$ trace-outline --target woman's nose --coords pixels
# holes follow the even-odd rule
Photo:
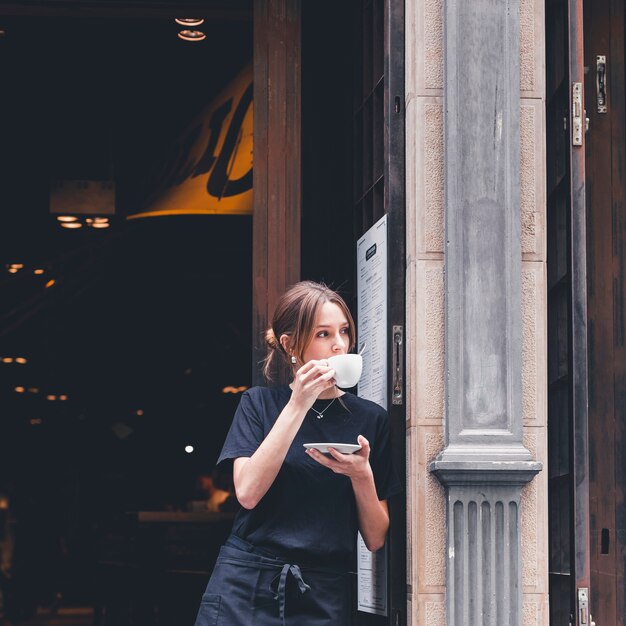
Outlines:
[[[343,336],[340,334],[338,334],[335,339],[334,345],[333,346],[334,351],[345,350],[346,346],[345,340]]]

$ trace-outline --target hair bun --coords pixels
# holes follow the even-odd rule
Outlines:
[[[277,339],[272,328],[269,328],[266,332],[265,336],[265,340],[267,344],[271,349],[275,350],[279,348],[279,344]]]

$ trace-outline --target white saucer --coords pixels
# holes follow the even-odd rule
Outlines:
[[[306,443],[302,445],[308,449],[315,449],[322,453],[329,453],[328,448],[332,447],[339,452],[345,454],[351,454],[361,449],[361,445],[357,444],[333,443]]]

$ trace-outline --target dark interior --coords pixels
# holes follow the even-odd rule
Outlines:
[[[176,535],[176,529],[156,525],[142,532],[138,511],[188,512],[191,501],[207,497],[199,490],[198,477],[212,471],[239,396],[222,389],[250,385],[251,305],[251,216],[204,215],[145,218],[128,221],[125,217],[143,209],[157,175],[182,130],[252,58],[252,19],[207,20],[201,27],[207,36],[203,42],[184,42],[176,36],[181,27],[165,17],[2,16],[0,11],[0,82],[0,252],[3,271],[0,280],[0,356],[14,362],[0,362],[0,488],[4,560],[12,563],[3,576],[0,612],[17,624],[59,604],[107,605],[107,623],[152,623],[135,615],[151,603],[125,599],[116,591],[114,603],[101,596],[103,575],[120,582],[121,571],[145,556],[136,546],[143,541],[148,554],[152,530]],[[108,229],[63,230],[48,208],[52,180],[115,180],[117,210]],[[197,594],[187,608],[197,610]],[[24,266],[10,274],[11,263]]]

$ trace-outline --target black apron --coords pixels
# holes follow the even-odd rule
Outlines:
[[[301,566],[270,554],[255,547],[232,534],[220,551],[214,570],[202,599],[195,626],[348,626],[350,622],[350,583],[348,573],[330,568]]]

